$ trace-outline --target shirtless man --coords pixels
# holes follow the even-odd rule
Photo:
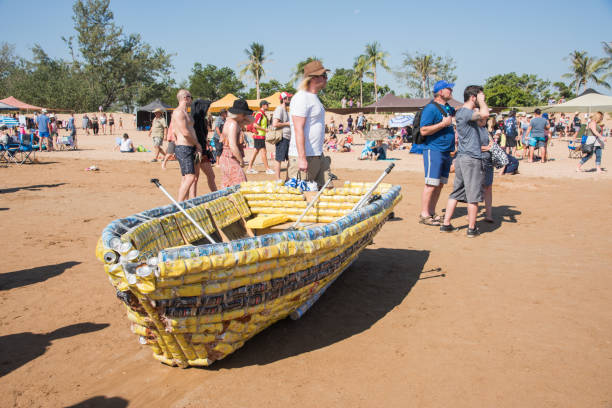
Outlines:
[[[187,111],[187,107],[192,105],[192,96],[188,90],[182,89],[177,93],[178,107],[173,111],[171,123],[172,122],[176,140],[175,154],[180,166],[182,177],[178,195],[178,201],[181,202],[194,197],[188,196],[192,185],[196,182],[195,157],[197,152],[200,158],[202,157],[202,148],[197,139],[193,125],[193,120]]]

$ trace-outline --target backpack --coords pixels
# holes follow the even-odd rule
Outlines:
[[[412,136],[414,144],[422,144],[425,142],[426,136],[422,135],[420,131],[420,126],[421,116],[424,108],[416,112],[413,122],[413,129]],[[432,100],[430,103],[437,107],[444,118],[449,115],[442,106]]]
[[[505,134],[511,137],[514,137],[518,135],[516,127],[516,120],[513,119],[515,118],[507,118],[504,124]]]
[[[247,131],[252,133],[255,134],[257,133],[257,129],[255,128],[255,124],[259,124],[258,125],[261,123],[261,119],[259,122],[255,120],[254,122],[248,125],[247,125],[246,129]],[[255,118],[256,118],[258,113],[261,113],[261,111],[256,111],[251,115]],[[263,113],[262,116],[263,118]]]

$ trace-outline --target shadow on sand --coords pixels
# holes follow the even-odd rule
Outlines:
[[[0,194],[4,194],[17,192],[22,190],[33,191],[39,191],[43,189],[44,188],[50,188],[57,187],[67,184],[65,183],[57,183],[53,184],[43,184],[27,186],[8,188],[4,189],[0,189]],[[39,164],[52,164],[50,163],[36,163]]]
[[[66,408],[124,408],[128,406],[129,402],[121,397],[113,397],[97,396],[88,399],[79,403],[72,405],[64,407]]]
[[[27,332],[3,336],[0,337],[0,377],[1,377],[44,354],[47,349],[53,340],[74,336],[80,334],[101,330],[109,326],[107,323],[97,324],[86,322],[67,326],[45,334],[38,334]]]
[[[514,209],[514,206],[503,205],[499,206],[493,206],[492,210],[493,216],[493,223],[484,222],[484,213],[482,209],[477,218],[477,226],[482,233],[491,232],[496,230],[501,227],[502,223],[518,223],[516,217],[522,214],[522,212]],[[451,220],[451,223],[460,230],[467,229],[468,226],[467,221],[467,208],[464,203],[463,206],[461,203],[456,207]],[[464,223],[452,222],[452,221],[462,217],[465,218]]]
[[[306,314],[298,322],[287,319],[278,322],[246,342],[245,346],[223,360],[216,362],[208,369],[213,370],[235,368],[253,365],[264,365],[293,356],[325,347],[367,330],[403,301],[418,280],[429,255],[429,251],[422,251],[380,248],[382,249],[365,249],[358,258],[329,288]]]
[[[82,262],[71,261],[53,265],[49,265],[0,274],[0,291],[8,290],[44,281],[60,274],[76,265],[78,265]]]

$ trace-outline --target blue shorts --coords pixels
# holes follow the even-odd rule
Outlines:
[[[425,179],[425,184],[432,186],[436,186],[448,183],[448,177],[449,177],[452,160],[450,152],[442,152],[423,148],[423,156]]]
[[[44,137],[48,137],[46,138],[50,137],[50,136],[49,132],[40,132],[39,130],[39,136],[40,138]]]

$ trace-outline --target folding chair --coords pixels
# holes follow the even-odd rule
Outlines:
[[[19,155],[19,145],[17,144],[10,144],[6,145],[2,145],[2,146],[4,153],[4,158],[6,161],[6,163],[11,163],[20,164]]]
[[[20,164],[29,163],[33,164],[35,157],[35,151],[32,144],[32,137],[33,136],[29,135],[29,139],[27,142],[21,134],[20,137],[20,142],[19,146],[20,158]]]

